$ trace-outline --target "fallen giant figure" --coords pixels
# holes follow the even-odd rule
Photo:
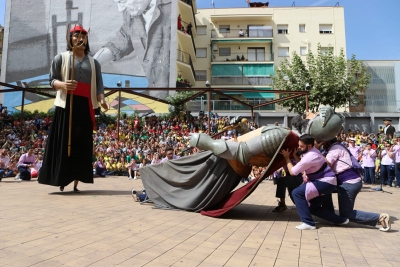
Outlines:
[[[318,142],[330,140],[338,134],[342,126],[342,119],[334,112],[330,106],[320,107],[320,114],[310,119],[302,119],[300,115],[292,120],[293,131],[277,126],[263,127],[240,136],[237,141],[213,140],[210,136],[200,133],[191,134],[189,143],[191,147],[197,147],[206,151],[178,159],[164,162],[159,164],[149,165],[139,170],[149,199],[154,203],[156,208],[167,209],[175,209],[198,212],[211,217],[219,217],[240,203],[255,190],[265,177],[270,175],[285,164],[285,160],[279,152],[283,149],[296,150],[300,134],[311,133]],[[251,170],[251,165],[267,167],[261,177],[234,191],[242,177],[247,177]],[[241,133],[246,131],[245,125],[241,124],[237,130]]]

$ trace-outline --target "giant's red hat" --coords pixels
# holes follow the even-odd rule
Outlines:
[[[82,26],[78,25],[74,27],[70,30],[71,35],[73,32],[80,32],[84,34],[87,34],[87,32]]]

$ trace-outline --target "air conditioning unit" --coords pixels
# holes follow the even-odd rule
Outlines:
[[[217,44],[213,44],[212,47],[213,52],[214,51],[218,51],[218,47]]]

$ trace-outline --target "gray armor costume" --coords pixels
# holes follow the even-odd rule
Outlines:
[[[244,165],[248,165],[252,157],[262,154],[264,154],[271,159],[281,144],[290,131],[280,126],[271,126],[262,128],[261,136],[257,136],[245,142],[227,142],[224,140],[214,140],[208,135],[201,133],[194,133],[189,136],[189,143],[191,147],[197,147],[203,150],[209,150],[222,158],[229,160],[235,160],[240,162]],[[306,133],[310,133],[318,142],[331,140],[338,135],[342,127],[342,120],[340,116],[334,113],[333,109],[329,106],[324,106],[320,108],[320,114],[310,121],[307,128]],[[245,128],[242,124],[239,129]]]

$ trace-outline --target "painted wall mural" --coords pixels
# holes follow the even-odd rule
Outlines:
[[[171,34],[171,24],[175,24],[176,10],[177,0],[88,0],[82,1],[74,0],[37,0],[33,1],[19,0],[7,0],[6,11],[6,35],[3,56],[1,81],[18,85],[27,84],[31,87],[48,85],[48,75],[52,59],[67,48],[66,33],[68,24],[74,25],[78,24],[89,30],[89,43],[91,51],[91,55],[101,63],[104,83],[105,87],[117,87],[117,82],[122,81],[122,87],[174,87],[176,78],[170,76],[171,68],[176,68],[176,64],[171,64],[170,52],[176,44],[176,35]],[[9,108],[21,106],[21,92],[5,93],[3,101]],[[27,104],[47,100],[35,94],[27,93],[25,100]],[[149,91],[143,90],[139,92],[162,98],[166,97],[167,91]],[[142,105],[140,111],[147,112]]]

